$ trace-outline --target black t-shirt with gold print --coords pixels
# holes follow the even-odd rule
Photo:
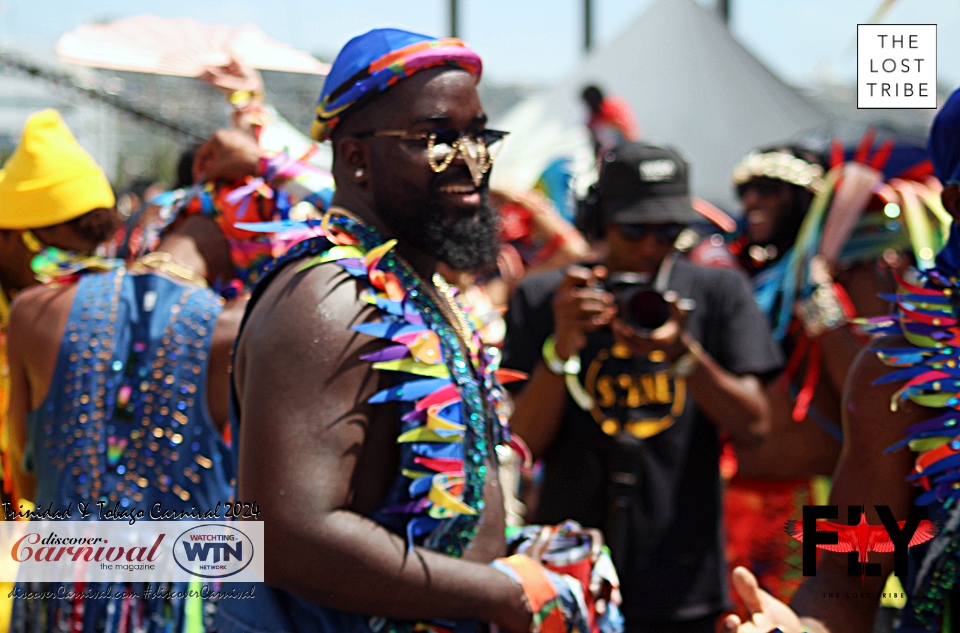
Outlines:
[[[583,382],[585,389],[595,402],[589,413],[607,435],[614,435],[623,430],[641,439],[651,437],[669,428],[686,407],[687,400],[685,379],[673,377],[670,363],[666,362],[662,353],[655,353],[646,358],[633,358],[624,346],[616,343],[602,347],[594,354],[583,376]]]
[[[626,569],[619,569],[628,627],[645,623],[676,622],[701,618],[726,608],[725,566],[721,541],[721,488],[718,465],[719,449],[716,427],[701,413],[687,390],[686,379],[673,376],[670,363],[656,353],[648,357],[629,357],[606,329],[590,335],[581,355],[580,383],[595,402],[591,410],[583,411],[568,394],[559,431],[545,456],[544,478],[534,521],[553,524],[572,517],[585,525],[602,529],[607,526],[609,479],[617,443],[614,436],[622,432],[638,437],[633,462],[636,477],[635,496],[628,513],[629,537]],[[678,259],[666,287],[697,303],[687,320],[687,330],[721,366],[735,374],[768,377],[778,370],[783,359],[744,279],[730,270],[704,268]],[[540,362],[542,345],[554,328],[551,301],[564,273],[555,271],[526,279],[510,301],[502,366],[529,372]]]

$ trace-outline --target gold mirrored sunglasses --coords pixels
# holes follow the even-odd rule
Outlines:
[[[492,129],[485,129],[473,132],[462,132],[455,130],[438,130],[420,133],[403,130],[384,129],[358,133],[354,135],[359,138],[368,137],[389,137],[412,142],[426,142],[427,156],[430,167],[436,173],[442,173],[460,154],[470,170],[476,185],[479,185],[482,178],[490,169],[502,146],[501,141],[509,132]]]

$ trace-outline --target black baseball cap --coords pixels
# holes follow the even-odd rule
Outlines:
[[[687,162],[672,148],[636,142],[626,142],[614,147],[603,155],[597,187],[602,207],[605,224],[653,224],[668,223],[691,224],[702,220],[701,216],[693,209],[688,184],[689,171]]]

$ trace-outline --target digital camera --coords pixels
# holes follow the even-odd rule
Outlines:
[[[613,295],[620,319],[639,333],[648,334],[665,324],[671,316],[671,306],[660,291],[655,288],[648,276],[632,273],[616,273],[604,281],[604,289]]]

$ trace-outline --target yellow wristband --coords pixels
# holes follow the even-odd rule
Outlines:
[[[552,334],[544,342],[542,349],[542,355],[545,366],[553,374],[560,376],[564,374],[564,363],[558,356],[555,345],[555,338]]]
[[[579,375],[581,367],[579,354],[573,354],[565,361],[560,358],[556,350],[556,342],[555,338],[552,334],[544,342],[542,349],[542,354],[545,365],[550,372],[558,376],[569,375]]]

